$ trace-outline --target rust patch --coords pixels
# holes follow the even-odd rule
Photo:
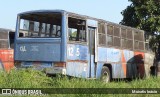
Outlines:
[[[88,61],[84,60],[85,61],[79,60],[67,60],[67,62],[77,62],[84,63],[88,63]]]

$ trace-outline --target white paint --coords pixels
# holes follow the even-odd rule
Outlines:
[[[20,46],[20,50],[21,52],[25,52],[26,51],[26,47],[24,46]]]
[[[80,56],[79,48],[77,48],[76,52],[76,56]]]
[[[68,50],[69,56],[73,56],[73,47],[69,47]]]

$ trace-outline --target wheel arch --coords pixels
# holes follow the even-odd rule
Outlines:
[[[112,79],[112,65],[110,63],[106,63],[102,66],[104,66],[108,67],[110,71],[111,77]]]

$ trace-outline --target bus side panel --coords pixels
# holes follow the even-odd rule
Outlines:
[[[0,50],[0,58],[1,64],[4,65],[0,67],[4,68],[7,72],[8,71],[12,68],[14,67],[14,63],[13,54],[13,49],[9,49],[11,50]]]
[[[112,68],[112,77],[115,78],[131,78],[140,77],[144,77],[145,73],[144,59],[144,53],[142,52],[135,52],[127,50],[120,50],[112,48],[108,48],[98,47],[98,55],[97,72],[97,78],[99,78],[101,74],[101,70],[104,64],[111,64]]]
[[[144,60],[143,62],[144,57],[144,53],[140,52],[135,52],[127,50],[123,50],[124,59],[122,55],[122,63],[124,63],[125,64],[126,62],[126,78],[131,78],[140,77],[138,76],[143,77],[145,73],[144,68]]]
[[[126,71],[125,66],[122,65],[121,61],[121,57],[122,55],[121,50],[112,48],[108,48],[98,47],[98,57],[97,70],[97,74],[96,72],[97,76],[95,77],[99,78],[100,77],[102,68],[105,63],[105,65],[109,64],[113,67],[111,69],[112,73],[112,77],[115,78],[123,78],[127,77],[125,75]]]
[[[137,68],[136,64],[134,64],[134,52],[132,51],[126,50],[122,50],[122,67],[123,65],[125,69],[124,74],[125,72],[125,77],[128,78],[133,78],[131,77],[136,76]]]
[[[98,62],[103,62],[103,63],[107,62],[107,48],[99,47],[98,48]]]
[[[67,75],[78,77],[81,77],[85,78],[89,76],[89,75],[88,71],[89,72],[88,57],[88,46],[80,45],[72,44],[68,44],[67,47],[67,58],[66,71]]]
[[[136,52],[134,53],[135,57],[134,55],[135,61],[135,62],[137,65],[137,73],[138,75],[137,76],[142,78],[143,77],[145,76],[145,72],[144,61],[144,53],[142,52]]]
[[[125,72],[125,70],[122,64],[121,59],[122,54],[120,49],[108,48],[107,49],[107,63],[111,63],[112,67],[112,71],[111,69],[112,73],[112,78],[125,78],[124,70]]]
[[[145,53],[145,61],[144,59],[145,63],[144,61],[145,66],[145,70],[146,76],[149,76],[150,72],[150,67],[153,66],[154,58],[154,54],[152,53],[147,53],[149,52]]]
[[[88,64],[87,63],[77,62],[68,62],[66,67],[67,75],[77,77],[87,78],[88,72],[87,74],[88,69],[87,71]]]
[[[98,80],[101,76],[101,74],[102,68],[105,63],[103,62],[97,62],[96,77]]]
[[[120,50],[111,48],[108,48],[98,47],[98,61],[103,62],[114,63],[112,62],[116,63],[120,63],[121,61],[121,54]]]

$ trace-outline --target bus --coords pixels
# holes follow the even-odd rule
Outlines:
[[[8,29],[4,28],[0,28],[0,68],[1,72],[3,70],[7,71],[11,70],[14,66],[14,57],[13,59],[14,54],[13,56],[14,50],[13,51],[14,47],[14,41],[15,31],[13,30]]]
[[[70,76],[85,78],[98,79],[108,82],[112,79],[123,78],[127,78],[144,77],[149,74],[150,68],[153,64],[154,54],[150,53],[145,50],[145,44],[144,31],[137,29],[118,24],[84,15],[74,13],[63,10],[37,10],[33,11],[29,11],[20,13],[17,16],[16,30],[15,41],[15,46],[14,59],[16,63],[15,66],[18,68],[31,68],[44,71],[48,74],[62,74]],[[25,33],[25,36],[19,36],[20,31],[21,32]]]

